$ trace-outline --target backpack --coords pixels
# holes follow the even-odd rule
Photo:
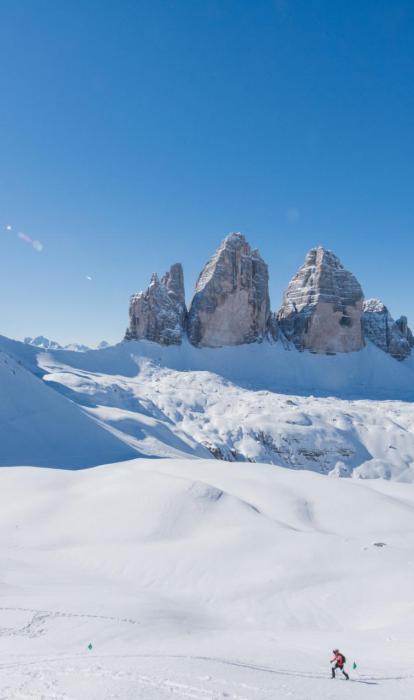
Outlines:
[[[346,657],[341,653],[338,655],[341,657],[341,661],[343,665],[346,663]]]

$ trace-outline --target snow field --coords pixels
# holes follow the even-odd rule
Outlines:
[[[408,402],[365,399],[360,400],[280,394],[273,391],[240,385],[210,371],[191,370],[176,370],[140,355],[134,357],[136,364],[135,377],[79,370],[58,363],[58,358],[41,358],[46,381],[64,392],[73,400],[81,404],[86,412],[143,456],[166,457],[209,457],[213,455],[225,460],[264,462],[299,469],[311,470],[326,474],[334,470],[343,476],[381,477],[410,482],[414,481],[414,404]]]
[[[259,462],[344,476],[379,477],[407,482],[414,481],[414,378],[412,357],[400,364],[370,344],[362,352],[328,357],[284,349],[280,344],[265,343],[229,348],[199,350],[187,345],[165,348],[144,341],[127,343],[97,351],[78,353],[61,350],[47,351],[0,337],[0,441],[3,446],[0,456],[0,466],[22,464],[71,468],[81,468],[138,457],[205,458]]]
[[[309,472],[300,472],[269,465],[201,460],[138,460],[81,471],[68,471],[19,467],[0,469],[0,698],[72,699],[117,698],[224,698],[265,700],[276,697],[297,700],[341,698],[412,698],[414,690],[412,613],[414,521],[414,485],[328,478]],[[329,679],[329,654],[335,645],[359,665],[351,683]]]

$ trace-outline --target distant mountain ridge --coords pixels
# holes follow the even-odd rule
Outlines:
[[[68,350],[76,352],[85,352],[91,350],[92,348],[83,344],[71,343],[64,346],[61,345],[56,341],[51,340],[44,336],[41,335],[34,338],[30,337],[24,337],[24,343],[47,350]],[[106,341],[102,341],[97,345],[96,349],[103,349],[110,346]]]

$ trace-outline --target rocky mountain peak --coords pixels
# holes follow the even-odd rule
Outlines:
[[[347,306],[363,299],[362,289],[355,277],[345,269],[337,256],[331,251],[320,246],[310,250],[306,256],[304,264],[298,271],[291,281],[285,294],[288,299],[299,311],[305,306],[320,303],[332,303]]]
[[[161,282],[167,289],[170,297],[175,300],[184,307],[185,305],[185,298],[184,277],[182,265],[179,263],[175,263],[170,268],[162,277]]]
[[[146,291],[137,293],[131,297],[129,311],[130,323],[125,336],[126,340],[133,340],[145,339],[165,345],[180,344],[184,331],[187,312],[185,304],[184,279],[181,263],[176,263],[162,276],[161,281],[156,273],[152,274],[149,286]]]
[[[408,325],[406,316],[401,316],[396,322],[392,317],[388,309],[382,301],[378,299],[368,299],[364,304],[363,324],[365,336],[378,347],[392,356],[396,359],[402,360],[409,356],[414,345],[414,337]]]
[[[282,306],[278,314],[279,325],[288,340],[292,341],[299,350],[307,349],[314,352],[348,352],[362,349],[364,344],[361,323],[362,315],[363,293],[361,286],[352,273],[347,271],[334,253],[322,247],[310,249],[304,263],[292,279],[284,295]]]
[[[222,242],[199,276],[188,316],[188,336],[193,345],[216,347],[227,345],[236,345],[258,341],[264,337],[270,312],[270,303],[268,289],[268,268],[257,250],[253,251],[242,233],[231,233]]]
[[[358,351],[364,347],[365,337],[398,360],[406,359],[414,346],[414,338],[404,315],[395,321],[382,301],[372,298],[365,302],[362,288],[355,276],[345,268],[336,254],[322,246],[309,249],[303,264],[287,286],[279,313],[270,312],[268,286],[268,268],[257,249],[252,249],[242,232],[234,232],[225,237],[199,275],[189,312],[186,308],[183,270],[180,263],[175,263],[161,278],[154,272],[147,290],[131,296],[129,313],[130,323],[124,339],[147,339],[163,345],[180,344],[185,335],[196,347],[219,347],[261,342],[265,337],[271,342],[279,342],[288,348],[291,342],[299,351],[330,354]],[[41,338],[29,342],[45,341]]]

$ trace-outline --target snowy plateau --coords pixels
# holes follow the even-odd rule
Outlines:
[[[327,700],[340,699],[413,700],[414,688],[414,355],[400,362],[368,341],[362,351],[323,356],[268,341],[223,348],[194,347],[187,341],[166,347],[143,339],[83,352],[41,347],[0,337],[0,699],[82,700],[192,698],[196,700]],[[351,680],[331,679],[329,661],[336,646],[345,653]]]

